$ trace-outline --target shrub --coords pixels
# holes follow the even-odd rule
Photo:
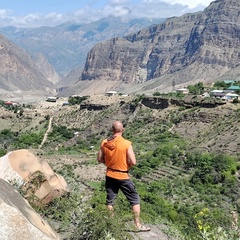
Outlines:
[[[81,96],[83,97],[79,96],[71,96],[70,98],[69,96],[68,102],[72,105],[80,104],[85,100],[89,98],[89,96]]]
[[[20,135],[19,138],[15,140],[14,146],[17,148],[21,148],[38,147],[41,143],[43,136],[43,134],[41,133],[34,133],[28,132]]]

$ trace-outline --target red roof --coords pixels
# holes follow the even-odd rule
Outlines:
[[[12,105],[14,103],[10,101],[6,101],[5,104],[6,105]]]

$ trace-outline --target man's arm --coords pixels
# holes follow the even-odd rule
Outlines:
[[[105,164],[104,154],[102,150],[102,149],[101,147],[97,155],[97,160],[100,164],[101,163]]]
[[[135,153],[134,153],[132,145],[131,144],[127,151],[127,155],[128,163],[129,166],[133,166],[136,165],[136,160]]]

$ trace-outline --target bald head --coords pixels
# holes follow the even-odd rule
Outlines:
[[[119,121],[115,121],[112,126],[112,129],[114,133],[122,133],[124,129],[123,126],[123,124]]]

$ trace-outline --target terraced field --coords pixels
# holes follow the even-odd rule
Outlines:
[[[175,166],[173,165],[168,164],[160,166],[158,169],[152,171],[151,174],[149,174],[143,177],[142,180],[144,182],[148,183],[154,181],[156,181],[163,178],[174,179],[181,177],[183,177],[185,178],[189,176],[189,172],[185,170],[180,167]]]

